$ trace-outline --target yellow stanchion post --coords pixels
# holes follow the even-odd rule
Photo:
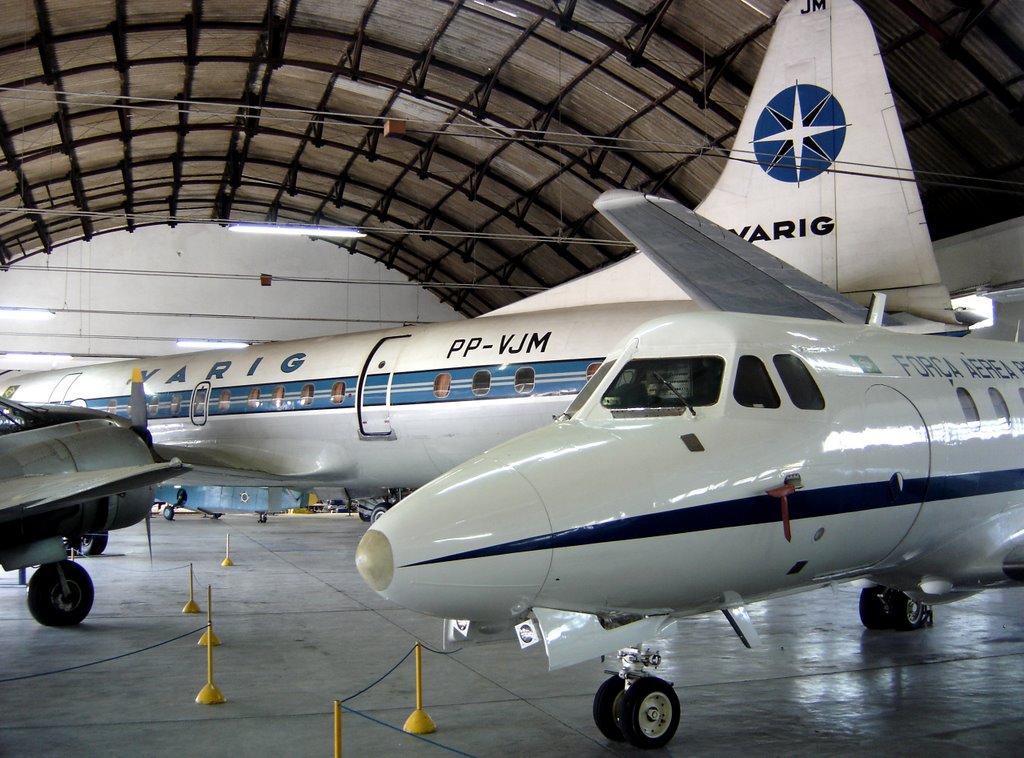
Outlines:
[[[421,643],[417,640],[415,647],[416,691],[416,709],[407,719],[403,727],[403,731],[413,734],[430,734],[436,732],[436,726],[431,718],[422,707],[422,666]]]
[[[213,645],[207,645],[207,660],[208,670],[207,683],[196,697],[196,702],[200,704],[218,704],[226,702],[225,697],[213,681]],[[210,622],[208,622],[208,632],[210,627]],[[208,593],[211,591],[208,585]]]
[[[207,628],[197,644],[201,646],[205,645],[220,646],[221,642],[213,630],[212,623],[212,590],[208,585],[208,608],[207,615],[208,617]]]
[[[230,558],[230,533],[228,533],[226,537],[226,554],[224,559],[221,564],[222,566],[227,567],[233,566],[234,564]]]
[[[336,699],[334,702],[334,754],[335,758],[342,758],[342,701]]]
[[[194,581],[193,570],[193,564],[189,563],[189,600],[182,609],[182,613],[187,614],[197,614],[201,612],[199,605],[195,602],[193,592]]]

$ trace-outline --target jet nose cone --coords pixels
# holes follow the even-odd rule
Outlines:
[[[461,466],[412,493],[371,526],[358,545],[356,560],[358,571],[369,586],[390,601],[427,614],[449,618],[498,620],[513,617],[526,609],[544,582],[550,563],[550,523],[544,505],[531,483],[505,461],[483,456]]]
[[[389,587],[394,577],[394,564],[392,547],[388,537],[380,531],[369,529],[360,541],[356,551],[356,564],[358,572],[370,588],[380,593]]]

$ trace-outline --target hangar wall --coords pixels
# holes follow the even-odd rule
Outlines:
[[[128,357],[174,353],[177,338],[232,339],[252,342],[306,337],[462,318],[459,314],[401,274],[326,241],[270,235],[239,234],[215,225],[156,226],[96,236],[91,242],[74,242],[0,272],[0,301],[1,305],[51,309],[57,316],[45,322],[0,321],[0,352],[46,352],[92,357]],[[24,364],[0,356],[0,369],[50,367],[52,362]],[[262,273],[272,275],[272,286],[260,286]]]

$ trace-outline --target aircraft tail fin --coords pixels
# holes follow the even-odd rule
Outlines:
[[[889,309],[956,324],[946,288],[942,285],[903,135],[874,33],[866,14],[851,0],[792,0],[781,11],[725,170],[697,212],[865,305],[874,291],[886,292]]]

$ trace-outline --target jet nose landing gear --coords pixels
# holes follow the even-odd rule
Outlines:
[[[622,670],[605,681],[595,695],[593,710],[595,724],[605,737],[614,741],[628,741],[638,748],[656,748],[667,744],[677,731],[680,715],[679,702],[671,684],[646,672],[647,667],[657,668],[661,661],[660,654],[648,651],[642,652],[637,648],[627,648],[618,652]]]

